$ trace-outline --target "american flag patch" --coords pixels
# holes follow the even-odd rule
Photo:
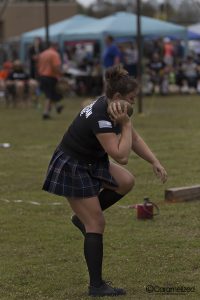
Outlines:
[[[99,128],[112,128],[112,123],[108,121],[104,120],[100,120],[99,122],[98,120]]]

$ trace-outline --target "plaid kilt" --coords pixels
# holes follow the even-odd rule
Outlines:
[[[99,161],[92,164],[88,164],[84,162],[81,162],[73,158],[65,153],[60,149],[56,149],[53,155],[49,165],[45,181],[43,185],[43,190],[47,191],[54,194],[61,196],[70,197],[85,198],[94,196],[98,195],[103,183],[104,182],[112,186],[117,187],[118,185],[114,178],[109,172],[109,162],[108,158]]]

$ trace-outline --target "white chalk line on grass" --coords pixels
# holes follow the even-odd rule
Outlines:
[[[41,203],[37,201],[28,201],[19,199],[15,200],[11,200],[3,198],[0,198],[0,200],[6,203],[26,203],[38,206],[43,205],[47,205],[45,204],[55,206],[62,205],[62,203],[60,202],[43,203]]]

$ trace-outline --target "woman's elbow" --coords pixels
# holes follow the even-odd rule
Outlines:
[[[128,157],[129,159],[128,155],[120,153],[112,152],[114,153],[108,153],[110,156],[111,157],[118,163],[122,165],[124,165],[128,164]]]
[[[122,165],[127,165],[128,163],[128,158],[126,157],[122,158],[120,158],[116,159],[117,162]]]

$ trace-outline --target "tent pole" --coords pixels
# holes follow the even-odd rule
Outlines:
[[[189,53],[189,45],[188,32],[186,28],[184,36],[184,47],[185,49],[184,54],[185,59]]]
[[[142,85],[142,44],[141,27],[141,4],[140,0],[137,0],[137,39],[138,57],[137,72],[138,80],[140,87],[140,91],[138,97],[138,112],[141,113],[143,112],[143,102]]]
[[[48,0],[45,0],[44,3],[44,11],[45,27],[45,38],[46,46],[48,49],[49,45],[49,5]]]

